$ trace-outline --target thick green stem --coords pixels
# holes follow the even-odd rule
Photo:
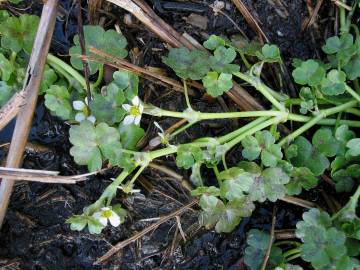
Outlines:
[[[293,249],[287,251],[283,253],[283,257],[286,258],[291,256],[295,254],[301,253],[301,250],[297,248],[293,248]]]
[[[188,93],[188,89],[187,84],[185,79],[183,79],[183,81],[184,93],[187,106],[191,111],[192,109]]]
[[[319,111],[319,114],[311,120],[295,131],[287,136],[279,142],[281,146],[288,143],[292,141],[297,137],[309,129],[316,124],[317,124],[324,118],[325,118],[330,115],[343,111],[356,105],[358,101],[351,101],[332,108]],[[335,120],[334,118],[335,122],[336,124],[336,118]]]
[[[228,150],[229,150],[237,144],[241,142],[246,136],[252,135],[256,132],[261,130],[274,124],[280,123],[279,122],[279,118],[275,117],[272,118],[248,130],[243,133],[237,137],[233,139],[227,143]]]
[[[100,66],[98,76],[96,81],[93,85],[93,89],[97,88],[101,83],[103,79],[104,71],[104,65],[101,65],[101,68]]]
[[[238,129],[225,135],[218,138],[218,142],[222,144],[238,136],[244,132],[258,125],[268,119],[267,117],[260,117],[258,118]]]
[[[189,128],[197,122],[190,122],[192,123],[187,123],[187,124],[177,129],[172,133],[170,134],[169,139],[170,140],[172,139],[177,135]]]
[[[346,85],[346,91],[352,96],[359,102],[360,102],[360,95],[355,91],[353,89]]]
[[[68,73],[76,80],[77,80],[84,89],[86,89],[86,82],[84,77],[77,71],[69,65],[60,59],[55,56],[51,54],[48,54],[47,57],[47,61],[50,65],[55,64],[54,68],[55,67],[60,67]]]
[[[271,94],[272,90],[267,86],[263,83],[261,81],[259,78],[251,75],[247,75],[243,73],[239,72],[237,72],[232,74],[247,82],[257,89],[270,103],[280,111],[284,111],[284,106]]]

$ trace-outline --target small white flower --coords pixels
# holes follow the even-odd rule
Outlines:
[[[89,115],[88,106],[87,108],[88,102],[87,98],[85,98],[85,101],[77,100],[73,101],[73,106],[74,110],[79,111],[75,116],[75,120],[78,122],[80,122],[86,119],[87,120],[93,123],[95,123],[96,119],[93,115]]]
[[[155,147],[161,144],[167,145],[167,146],[175,149],[176,147],[176,146],[169,143],[169,134],[166,134],[166,133],[162,127],[155,121],[154,120],[154,125],[162,132],[158,132],[158,137],[153,138],[150,142],[149,141],[150,146]]]
[[[99,211],[94,213],[93,216],[94,218],[100,222],[103,226],[107,226],[108,220],[112,226],[116,227],[120,225],[121,221],[119,215],[112,210],[111,209],[110,207],[104,207]]]
[[[135,96],[132,100],[132,105],[128,104],[124,104],[122,105],[123,109],[127,111],[129,114],[124,118],[124,122],[123,120],[124,125],[128,125],[134,123],[135,125],[139,125],[142,115],[144,108],[140,101],[139,97],[137,96]]]

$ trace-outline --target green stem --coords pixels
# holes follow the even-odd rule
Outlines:
[[[299,246],[302,244],[296,241],[288,240],[282,240],[284,241],[279,241],[274,244],[274,246],[289,245]]]
[[[86,82],[84,77],[77,71],[69,65],[57,57],[51,54],[48,54],[47,57],[47,61],[49,65],[55,64],[55,67],[60,67],[68,73],[76,80],[77,80],[84,89],[86,89]]]
[[[183,81],[184,93],[187,106],[191,111],[192,109],[190,102],[188,93],[188,89],[187,84],[185,79],[183,79]]]
[[[274,107],[281,111],[284,111],[284,106],[270,93],[274,90],[271,89],[263,83],[262,83],[260,79],[254,76],[245,74],[240,72],[237,72],[232,74],[247,82],[257,89],[269,102],[273,104]]]
[[[346,21],[346,15],[345,8],[340,6],[339,5],[340,19],[340,32],[343,33],[347,33],[348,31]]]
[[[360,184],[357,188],[356,192],[351,196],[349,202],[340,210],[334,214],[331,218],[333,220],[335,220],[338,216],[343,214],[344,210],[345,212],[349,212],[349,208],[356,216],[356,210],[358,203],[358,201],[360,197]]]
[[[355,101],[351,101],[341,105],[331,108],[319,111],[319,114],[311,120],[298,129],[281,140],[279,143],[281,146],[288,143],[292,141],[297,137],[309,129],[316,124],[317,124],[324,118],[325,118],[330,115],[343,111],[356,105],[358,103]],[[334,118],[335,122],[336,124],[336,118],[335,120]]]
[[[220,174],[218,169],[217,166],[214,166],[213,169],[214,172],[219,185],[220,187],[222,183],[222,182],[220,178]]]
[[[279,119],[276,117],[274,117],[246,131],[240,135],[236,137],[227,143],[228,150],[229,150],[244,139],[245,137],[253,134],[258,131],[263,129],[274,124],[279,123]]]
[[[244,132],[260,124],[266,120],[267,119],[269,119],[266,117],[260,117],[258,118],[236,130],[225,135],[220,137],[217,139],[220,144],[222,144],[238,136]]]
[[[189,128],[197,122],[190,122],[192,123],[187,123],[187,124],[179,128],[172,133],[170,134],[169,139],[170,140],[172,139],[177,135]]]
[[[301,250],[297,248],[293,248],[293,249],[287,251],[283,253],[283,257],[287,258],[288,257],[295,254],[301,253]]]
[[[353,89],[346,85],[346,91],[352,96],[359,102],[360,102],[360,95],[355,91]]]
[[[247,69],[251,69],[251,65],[246,58],[245,54],[239,50],[238,51],[239,53],[241,58]]]
[[[301,252],[295,254],[291,256],[290,255],[287,259],[286,257],[286,262],[288,262],[300,257],[301,256]]]
[[[56,70],[56,72],[63,76],[68,82],[71,86],[73,84],[73,80],[74,80],[69,73],[66,72],[62,67],[57,65],[58,64],[52,63],[48,63],[52,68]]]
[[[237,118],[260,117],[265,116],[272,117],[270,116],[286,117],[287,113],[286,112],[274,111],[256,111],[234,112],[212,113],[199,112],[195,111],[193,112],[198,114],[197,119],[197,121],[205,120],[220,119]],[[146,114],[153,115],[160,117],[164,117],[164,116],[168,117],[181,118],[187,118],[186,112],[177,112],[160,109],[158,109],[154,115],[151,110],[147,111],[145,109],[144,113]]]
[[[17,54],[17,53],[12,51],[11,55],[10,56],[10,62],[12,65],[13,67],[14,65],[16,60]]]
[[[226,153],[222,154],[222,161],[224,168],[224,170],[227,170],[228,169],[226,161],[226,154],[224,154]]]
[[[130,186],[132,187],[134,183],[139,176],[147,166],[148,165],[144,165],[143,167],[142,165],[131,179],[126,185],[126,186]]]
[[[108,186],[107,186],[102,194],[97,201],[84,209],[84,213],[87,215],[91,215],[100,208],[104,206],[104,201],[107,200],[106,204],[108,207],[111,203],[112,198],[114,198],[116,194],[118,186],[123,182],[130,173],[124,170],[123,170],[119,176]]]
[[[96,89],[101,83],[103,79],[104,71],[104,65],[101,65],[100,69],[99,67],[99,71],[98,76],[96,81],[93,85],[93,89]]]

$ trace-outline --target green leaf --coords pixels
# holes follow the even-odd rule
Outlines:
[[[1,79],[4,81],[9,81],[11,77],[11,76],[15,70],[14,71],[14,67],[11,63],[4,55],[0,53],[0,71]]]
[[[201,167],[202,163],[200,162],[196,162],[192,167],[192,172],[190,178],[191,183],[195,185],[196,186],[202,186],[203,184],[202,178],[201,175]]]
[[[210,50],[214,50],[221,46],[225,46],[226,43],[224,39],[220,37],[215,35],[211,35],[208,39],[208,40],[203,43],[204,47]]]
[[[326,95],[330,95],[330,96],[342,94],[346,91],[346,82],[345,84],[346,79],[346,75],[343,71],[339,71],[334,69],[327,74],[327,77],[322,79],[321,84],[321,92]]]
[[[245,137],[242,141],[243,150],[242,153],[243,157],[249,160],[255,160],[261,153],[261,160],[264,166],[270,167],[274,167],[277,165],[278,161],[282,159],[283,155],[281,151],[281,147],[275,143],[275,139],[269,131],[265,130],[263,131],[259,131],[255,133],[255,137],[253,136],[249,136]]]
[[[308,168],[304,167],[299,167],[301,168],[294,168],[291,174],[291,178],[289,182],[286,186],[288,196],[289,195],[298,195],[301,193],[302,189],[308,190],[317,186],[318,182],[318,179],[314,175]]]
[[[300,111],[302,114],[306,114],[308,111],[312,111],[314,108],[314,102],[315,98],[310,88],[308,87],[302,87],[299,94],[299,97],[303,100],[300,105],[301,106]]]
[[[236,53],[235,49],[231,47],[229,48],[225,48],[224,46],[220,46],[214,51],[214,55],[209,58],[211,68],[215,71],[219,73],[223,73],[230,74],[237,72],[241,69],[239,66],[235,64],[231,64],[231,62],[233,62],[236,57]]]
[[[109,161],[113,166],[117,166],[123,168],[125,171],[130,172],[135,168],[135,160],[133,156],[128,153],[124,153],[121,143],[118,141],[114,141],[114,142],[106,144],[101,146],[101,153],[103,154],[104,158],[109,160]]]
[[[340,38],[338,36],[334,36],[329,38],[326,40],[326,44],[322,47],[323,51],[327,54],[334,54],[350,48],[353,44],[353,37],[351,34],[345,33],[347,34],[343,34]]]
[[[231,74],[221,73],[220,76],[217,72],[213,71],[214,72],[208,72],[207,74],[202,80],[207,93],[212,96],[215,97],[222,95],[225,92],[231,89],[233,85],[232,79],[232,75]]]
[[[191,195],[194,196],[207,195],[218,196],[220,195],[220,191],[217,187],[211,186],[210,187],[204,186],[200,186],[195,189],[191,191]]]
[[[277,167],[273,168],[268,168],[263,171],[260,175],[253,175],[254,182],[249,191],[249,195],[252,200],[256,201],[263,202],[267,199],[273,202],[279,199],[284,197],[286,192],[285,184],[289,183],[290,177],[280,168]]]
[[[101,169],[102,163],[102,155],[100,149],[104,147],[112,144],[120,139],[119,132],[114,128],[109,126],[105,123],[100,123],[95,127],[90,121],[84,120],[77,126],[72,126],[69,131],[70,137],[70,141],[74,146],[70,149],[70,153],[74,158],[76,163],[80,165],[87,165],[90,172]]]
[[[348,79],[353,80],[354,80],[359,77],[360,77],[360,59],[359,54],[355,54],[350,60],[343,68],[346,73]]]
[[[339,261],[343,260],[343,256],[346,256],[346,250],[345,243],[346,237],[344,233],[333,227],[331,219],[327,213],[321,212],[317,209],[309,209],[311,210],[303,214],[303,220],[297,223],[296,235],[303,241],[303,245],[300,246],[301,256],[305,261],[310,262],[315,269],[328,269],[332,266],[336,265]]]
[[[124,91],[124,94],[127,100],[132,100],[133,98],[134,97],[138,95],[139,79],[139,78],[136,74],[123,70],[118,71],[114,72],[113,77],[114,81],[113,81],[118,87],[120,89]]]
[[[220,200],[216,197],[212,195],[202,195],[199,202],[202,211],[199,217],[200,223],[204,226],[209,229],[215,226],[215,229],[218,233],[223,232],[231,232],[239,223],[242,217],[250,216],[255,207],[251,201],[248,198],[244,197],[240,200],[229,202],[226,205]]]
[[[128,54],[126,48],[127,42],[124,36],[118,33],[114,30],[109,30],[105,31],[102,27],[98,26],[88,25],[84,25],[84,38],[87,56],[96,58],[96,55],[90,52],[90,48],[93,47],[102,51],[115,57],[121,58],[125,58]],[[74,45],[69,51],[71,64],[78,70],[83,70],[83,63],[81,58],[78,57],[81,55],[81,50],[79,38],[77,34],[74,38]],[[90,72],[91,74],[95,74],[104,64],[93,61],[88,61]]]
[[[10,17],[9,13],[5,10],[0,10],[0,23],[4,22],[5,21]]]
[[[130,150],[136,150],[137,148],[137,144],[144,135],[145,135],[145,131],[140,127],[134,124],[126,125],[125,126],[122,122],[119,126],[120,139],[121,145],[122,143],[123,148]]]
[[[350,192],[352,189],[354,185],[354,181],[350,174],[345,169],[342,169],[338,170],[331,175],[336,184],[335,187],[337,192]]]
[[[122,106],[122,105],[125,100],[124,92],[114,83],[111,83],[107,86],[105,95],[99,94],[94,94],[92,99],[89,105],[92,113],[99,122],[105,122],[111,125],[121,122],[124,117],[126,113]]]
[[[347,154],[351,156],[359,156],[360,154],[360,138],[356,138],[348,141],[346,145],[349,149],[347,150]]]
[[[39,19],[37,16],[24,14],[19,17],[9,17],[7,20],[0,24],[1,42],[1,46],[10,50],[17,53],[23,49],[29,55],[31,52],[37,29],[39,23]]]
[[[301,136],[295,139],[294,144],[297,148],[297,156],[290,159],[291,163],[296,167],[307,167],[313,172],[315,176],[321,175],[330,165],[329,161],[325,155],[320,152],[317,148],[313,147],[311,143],[304,137]]]
[[[203,154],[201,148],[196,146],[186,146],[182,145],[178,147],[177,151],[176,164],[177,166],[182,168],[189,169],[194,165],[196,161],[201,161],[203,157]]]
[[[100,234],[102,230],[104,227],[101,223],[94,218],[90,216],[80,215],[76,215],[66,220],[66,223],[71,225],[70,226],[71,230],[81,231],[82,230],[88,225],[88,229],[91,234]]]
[[[345,125],[342,125],[338,127],[335,132],[335,137],[339,144],[339,148],[338,155],[344,155],[346,151],[346,145],[348,141],[354,138],[355,138],[355,133],[351,130],[349,130],[349,127]]]
[[[66,87],[63,86],[53,85],[46,91],[45,100],[45,106],[50,110],[53,115],[57,116],[62,119],[65,120],[71,119],[72,113],[72,107],[70,101],[70,94],[66,88]]]
[[[5,82],[4,81],[0,81],[0,107],[6,104],[7,102],[15,93],[16,92],[13,87],[9,85]]]
[[[47,65],[45,67],[44,75],[43,73],[43,78],[41,82],[40,91],[41,94],[45,93],[47,89],[49,89],[52,85],[56,84],[55,83],[58,79],[58,77],[54,70]]]
[[[257,57],[262,61],[270,63],[281,62],[280,50],[279,49],[277,45],[272,45],[266,44],[262,47],[261,52],[262,53],[258,52],[257,55]]]
[[[339,149],[339,144],[337,140],[333,137],[332,132],[329,128],[322,128],[317,130],[313,136],[312,140],[312,144],[315,146],[318,151],[328,157],[332,157],[336,155]]]
[[[221,192],[221,197],[225,198],[229,200],[241,199],[245,193],[248,193],[254,181],[253,174],[246,172],[242,169],[235,167],[227,169],[219,174],[219,179],[223,181],[220,188]]]
[[[265,255],[270,243],[270,236],[268,233],[255,229],[251,229],[248,233],[247,242],[247,246],[245,249],[244,263],[252,270],[259,270],[264,260]],[[280,248],[273,245],[272,247],[268,264],[272,270],[276,266],[280,264],[282,260],[282,252]]]
[[[189,79],[196,80],[202,79],[208,72],[210,68],[209,63],[209,56],[206,52],[199,50],[194,50],[190,51],[184,47],[179,48],[174,48],[170,49],[168,57],[162,57],[163,62],[174,70],[178,77],[185,79]]]
[[[302,62],[300,67],[298,67],[292,72],[295,82],[301,85],[306,85],[312,86],[319,85],[324,77],[325,77],[325,69],[317,62],[313,60],[308,60],[303,62]]]

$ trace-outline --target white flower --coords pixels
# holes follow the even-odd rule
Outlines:
[[[155,121],[154,120],[154,125],[162,132],[158,132],[158,137],[153,138],[150,142],[149,141],[150,146],[155,147],[159,145],[160,143],[168,146],[172,148],[176,148],[176,146],[169,143],[169,134],[166,134],[166,133],[162,127]]]
[[[135,96],[132,100],[132,105],[127,104],[123,104],[122,107],[130,114],[125,117],[123,122],[125,126],[133,123],[136,125],[139,125],[144,108],[140,101],[140,100],[138,96]]]
[[[107,226],[108,221],[109,219],[110,224],[115,227],[119,226],[121,222],[119,215],[112,210],[111,209],[110,207],[104,207],[99,211],[94,213],[93,216],[94,218],[100,222],[103,226]]]
[[[95,123],[96,119],[93,115],[89,115],[88,106],[87,108],[88,102],[87,98],[85,98],[85,102],[80,100],[77,100],[73,101],[73,107],[76,111],[80,111],[75,115],[75,120],[78,122],[80,122],[86,119],[87,120],[93,123]]]

